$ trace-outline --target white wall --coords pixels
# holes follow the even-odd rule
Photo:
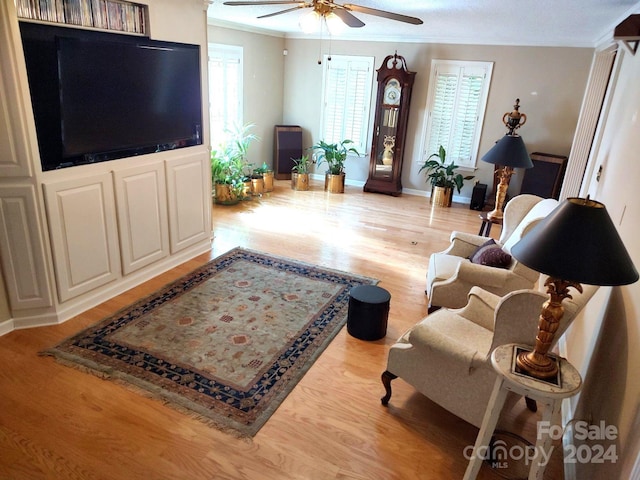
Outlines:
[[[576,464],[577,478],[583,479],[610,478],[631,478],[631,469],[640,456],[640,376],[638,370],[640,363],[640,281],[630,286],[601,288],[597,296],[591,301],[583,315],[575,321],[566,336],[568,359],[578,367],[584,378],[583,391],[573,404],[572,418],[596,424],[602,420],[618,428],[619,436],[615,445],[620,459],[615,463],[607,462],[600,464]],[[604,203],[636,267],[640,269],[640,201],[637,188],[640,182],[640,52],[633,56],[621,49],[618,57],[619,73],[612,93],[610,110],[603,122],[601,145],[592,159],[596,172],[601,165],[603,169],[600,181],[593,180],[588,191],[591,197]],[[602,255],[607,254],[606,246],[602,246]]]

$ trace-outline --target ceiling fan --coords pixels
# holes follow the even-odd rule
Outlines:
[[[351,13],[352,11],[376,16],[416,25],[423,24],[422,20],[418,18],[372,8],[353,4],[337,4],[332,0],[314,0],[308,1],[286,0],[256,0],[254,1],[225,1],[222,5],[233,6],[249,6],[272,5],[295,5],[294,7],[273,13],[260,16],[256,18],[266,18],[306,8],[312,8],[319,16],[326,17],[332,13],[341,19],[343,23],[351,27],[356,28],[363,27],[365,24]]]

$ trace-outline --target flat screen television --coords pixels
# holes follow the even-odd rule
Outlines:
[[[147,38],[22,22],[21,31],[42,166],[43,171],[128,157],[148,153],[202,144],[202,106],[199,45],[151,40]]]

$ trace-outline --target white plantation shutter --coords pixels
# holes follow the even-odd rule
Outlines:
[[[439,146],[443,145],[447,154],[447,161],[452,161],[461,166],[475,169],[480,136],[492,70],[492,62],[468,62],[433,60],[431,77],[428,96],[424,158],[439,151]]]
[[[362,155],[367,149],[367,139],[369,120],[369,111],[374,68],[373,63],[373,57],[358,57],[333,55],[330,62],[325,55],[324,64],[324,77],[321,139],[328,143],[337,143],[347,138],[354,142],[354,146]]]
[[[235,124],[242,125],[242,65],[243,51],[242,47],[217,44],[210,44],[208,68],[209,75],[211,144],[214,148],[224,142],[227,130]]]

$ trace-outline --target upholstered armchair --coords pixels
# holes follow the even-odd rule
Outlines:
[[[552,211],[559,203],[554,199],[544,199],[534,195],[524,194],[515,197],[509,201],[504,211],[503,226],[500,237],[497,242],[486,249],[491,251],[480,252],[479,248],[493,239],[478,235],[455,231],[450,236],[451,244],[446,250],[432,254],[429,259],[426,288],[425,292],[429,300],[429,312],[441,307],[460,308],[466,304],[468,294],[473,286],[479,286],[490,292],[501,296],[511,291],[532,288],[539,277],[538,273],[525,266],[510,256],[510,249],[538,222]]]
[[[542,306],[548,296],[537,290],[519,290],[500,297],[474,286],[468,297],[468,303],[461,309],[441,309],[429,315],[401,336],[390,349],[388,356],[387,369],[381,376],[387,394],[381,399],[383,405],[387,405],[391,397],[391,380],[400,377],[434,402],[473,425],[480,427],[495,381],[496,376],[490,362],[490,355],[496,347],[508,343],[533,344],[537,332],[538,320]],[[577,292],[563,302],[565,312],[555,337],[559,338],[599,287],[583,285],[583,294]]]

